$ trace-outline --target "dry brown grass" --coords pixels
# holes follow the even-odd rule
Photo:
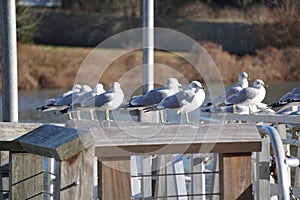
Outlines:
[[[42,46],[22,44],[18,44],[18,73],[19,89],[26,89],[51,88],[70,88],[73,84],[79,68],[86,56],[90,53],[91,49],[87,48],[76,48],[56,47]],[[239,72],[244,71],[248,72],[252,80],[260,78],[266,82],[281,81],[300,81],[300,48],[292,47],[288,47],[280,49],[270,47],[257,51],[256,55],[246,55],[240,57],[229,53],[223,50],[220,46],[206,41],[203,46],[215,62],[224,80],[225,85],[236,81]],[[142,64],[142,54],[139,50],[124,55],[115,60],[106,70],[100,81],[104,83],[107,88],[112,82],[117,80],[134,67]],[[155,62],[168,66],[176,70],[188,80],[201,80],[202,78],[193,66],[181,57],[168,52],[155,51]],[[126,84],[136,85],[136,80],[140,75],[136,74],[126,82]],[[157,71],[155,76],[169,77],[168,71]],[[111,50],[100,50],[103,51],[113,51]]]

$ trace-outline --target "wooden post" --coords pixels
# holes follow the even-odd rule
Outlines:
[[[222,153],[219,155],[220,179],[220,191],[221,195],[220,200],[232,199],[239,200],[248,199],[252,199],[252,191],[251,168],[251,153]]]
[[[101,189],[98,193],[100,194],[99,199],[104,200],[111,200],[115,199],[122,200],[126,200],[131,199],[130,173],[130,157],[128,157],[121,160],[106,161],[102,160],[103,161],[99,162],[100,176],[101,181],[98,186],[102,188]]]
[[[61,183],[60,183],[62,191],[60,193],[61,199],[70,199],[74,200],[87,199],[93,199],[94,180],[93,176],[94,168],[94,146],[91,146],[80,152],[66,159],[61,162]]]
[[[30,198],[38,194],[41,194],[36,197],[42,197],[43,185],[43,173],[39,173],[43,171],[43,157],[41,156],[28,153],[13,153],[12,158],[12,168],[13,172],[12,181],[14,184],[12,188],[12,199],[25,199]]]

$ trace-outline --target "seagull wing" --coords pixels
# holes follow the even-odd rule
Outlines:
[[[237,93],[237,94],[230,96],[228,99],[227,98],[225,103],[228,104],[240,104],[248,100],[250,100],[254,98],[259,94],[259,90],[251,87],[250,87],[242,89],[240,92]]]

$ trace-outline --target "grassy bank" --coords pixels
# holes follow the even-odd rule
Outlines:
[[[60,47],[23,44],[18,43],[18,73],[19,89],[64,88],[70,88],[73,84],[79,69],[86,56],[91,52],[92,48]],[[254,55],[246,55],[242,57],[230,54],[217,45],[212,43],[204,43],[203,46],[215,62],[223,78],[225,84],[229,84],[236,81],[239,71],[247,71],[252,80],[259,78],[266,82],[283,81],[300,81],[300,48],[289,47],[281,49],[271,47],[260,50]],[[142,55],[141,51],[135,51],[121,56],[109,65],[100,79],[100,82],[104,83],[107,88],[112,82],[117,80],[134,67],[142,64]],[[181,57],[169,52],[155,51],[155,62],[168,66],[176,70],[188,80],[202,80],[202,78],[193,67],[193,66]],[[136,84],[136,80],[141,78],[137,75],[129,79],[126,83],[132,85]],[[168,72],[164,70],[156,72],[156,76],[163,76],[168,77]],[[100,49],[101,53],[105,53],[111,51],[117,51],[112,49]]]

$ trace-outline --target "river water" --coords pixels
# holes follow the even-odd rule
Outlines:
[[[52,112],[40,112],[35,109],[44,104],[45,100],[54,97],[58,96],[66,90],[50,89],[52,90],[37,90],[23,91],[19,91],[19,122],[30,122],[53,123],[63,123],[69,119],[66,115],[60,116],[56,115]],[[300,85],[300,82],[285,82],[281,83],[274,83],[268,84],[266,97],[264,101],[266,103],[272,103],[278,100],[281,96],[295,87]],[[118,111],[114,111],[113,117],[117,118],[121,120],[128,120],[127,112]],[[168,117],[170,121],[179,122],[178,117],[175,112],[171,111],[172,112],[168,112]],[[190,114],[192,119],[198,115],[201,115],[200,110],[196,110]],[[104,113],[98,113],[99,119],[104,119]],[[125,90],[125,94],[131,94],[130,89]],[[2,112],[2,97],[1,99],[0,107]],[[134,115],[131,119],[138,120]],[[2,121],[2,113],[1,111],[0,118]]]

